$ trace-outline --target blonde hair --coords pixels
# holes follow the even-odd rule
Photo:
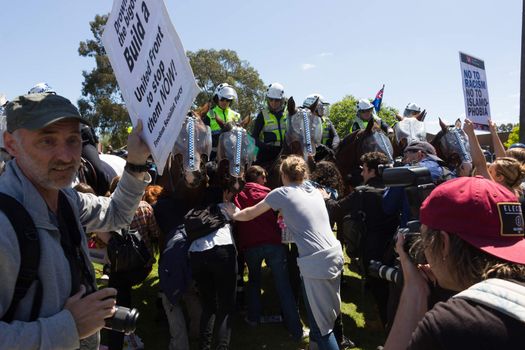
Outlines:
[[[509,157],[517,159],[520,163],[525,164],[525,149],[523,148],[511,148],[513,149],[508,149],[506,152],[506,156]]]
[[[291,182],[301,182],[308,178],[307,166],[303,158],[295,155],[291,155],[284,159],[280,167],[280,172],[286,176]]]
[[[503,177],[503,184],[510,189],[514,190],[518,190],[525,176],[525,166],[520,163],[517,159],[509,157],[498,157],[493,163],[495,167],[496,174]]]

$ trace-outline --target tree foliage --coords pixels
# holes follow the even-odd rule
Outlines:
[[[128,113],[123,101],[121,93],[112,68],[101,41],[104,26],[108,19],[108,15],[96,15],[94,21],[90,22],[91,31],[95,39],[89,39],[80,43],[78,51],[80,56],[87,57],[93,57],[97,65],[90,72],[83,71],[84,82],[82,84],[82,97],[78,102],[79,109],[82,115],[87,118],[98,131],[102,134],[112,135],[111,142],[114,147],[120,147],[125,145],[127,137],[127,128],[131,125]]]
[[[519,143],[519,123],[512,128],[512,129],[507,140],[504,145],[508,148],[509,147],[513,144],[515,143]]]
[[[357,99],[351,95],[347,95],[342,100],[332,104],[330,108],[330,118],[336,129],[340,138],[343,138],[350,133],[351,127],[356,117],[358,99]],[[395,116],[398,112],[395,108],[387,106],[383,104],[378,114],[378,116],[388,124],[392,125],[396,122]]]
[[[238,111],[243,118],[256,113],[264,101],[265,86],[258,73],[248,62],[240,59],[235,51],[231,50],[215,50],[213,49],[207,50],[202,49],[195,52],[188,51],[187,54],[195,76],[202,91],[197,97],[196,102],[199,106],[210,100],[217,85],[221,83],[228,83],[234,87],[238,95],[238,101],[231,107]]]
[[[131,125],[128,113],[112,68],[101,41],[103,30],[109,15],[97,15],[90,25],[94,38],[81,42],[78,51],[80,56],[94,58],[96,65],[91,71],[83,71],[82,97],[78,102],[80,111],[102,135],[111,135],[111,144],[115,148],[125,145],[127,136],[127,128]],[[243,118],[255,113],[261,106],[264,100],[265,87],[256,70],[246,61],[241,60],[235,51],[229,50],[212,50],[187,51],[187,55],[195,76],[203,91],[197,97],[196,104],[201,105],[209,101],[217,85],[226,82],[234,87],[238,95],[238,101],[231,107],[239,111]],[[108,140],[104,136],[102,140]]]

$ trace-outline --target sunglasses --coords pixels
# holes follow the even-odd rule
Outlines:
[[[226,101],[231,103],[232,101],[232,99],[222,98],[220,98],[220,101]]]
[[[269,98],[269,101],[272,102],[281,102],[281,99],[279,99]]]

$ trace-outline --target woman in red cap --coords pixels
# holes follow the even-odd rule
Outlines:
[[[521,207],[512,191],[492,181],[479,177],[464,177],[448,181],[437,187],[424,202],[420,210],[421,238],[419,249],[426,256],[427,264],[416,266],[403,249],[404,238],[399,236],[396,248],[400,258],[404,279],[403,289],[395,320],[384,349],[522,349],[525,343],[525,245]],[[428,311],[428,299],[432,283],[458,293],[445,302],[438,303]]]

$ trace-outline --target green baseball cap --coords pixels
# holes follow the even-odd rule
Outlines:
[[[84,124],[89,125],[89,122],[82,117],[76,107],[67,99],[59,95],[46,93],[39,93],[37,94],[30,94],[17,97],[8,103],[5,108],[7,127],[7,131],[11,133],[18,129],[22,128],[32,130],[40,129],[60,120],[71,118],[75,119]]]

